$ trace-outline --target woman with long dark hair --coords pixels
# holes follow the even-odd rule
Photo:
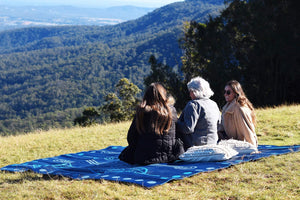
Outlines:
[[[170,97],[168,98],[166,89],[160,83],[152,83],[146,90],[142,101],[136,110],[136,114],[130,127],[127,136],[128,146],[123,150],[119,156],[120,160],[133,164],[143,164],[143,165],[155,163],[171,162],[176,160],[183,151],[183,147],[181,141],[175,138],[175,124],[177,120],[177,114],[174,105],[174,99]]]

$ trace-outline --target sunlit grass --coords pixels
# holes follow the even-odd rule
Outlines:
[[[293,105],[289,106],[285,105],[280,107],[270,108],[258,109],[257,112],[258,123],[257,124],[257,133],[259,137],[259,144],[273,144],[280,145],[300,143],[300,105]]]
[[[0,172],[0,199],[124,199],[223,199],[299,199],[300,193],[300,166],[300,153],[294,153],[266,158],[253,162],[249,162],[218,171],[203,173],[181,180],[168,183],[151,189],[147,189],[137,185],[99,180],[85,180],[79,181],[66,178],[55,178],[45,179],[42,175],[33,173],[8,173]],[[126,135],[131,122],[114,124],[100,125],[87,128],[57,129],[46,131],[38,131],[25,135],[0,137],[0,167],[11,164],[27,162],[36,159],[55,156],[63,154],[104,148],[111,145],[127,146]],[[259,144],[291,145],[300,143],[300,105],[292,105],[273,108],[257,109],[258,124],[257,129]]]

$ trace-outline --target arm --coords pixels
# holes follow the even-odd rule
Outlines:
[[[257,138],[256,136],[254,124],[253,125],[251,115],[251,111],[249,108],[243,107],[239,107],[239,111],[236,116],[235,114],[235,119],[237,123],[237,133],[241,135],[244,139],[246,141],[256,146],[257,146]]]
[[[172,113],[172,119],[174,122],[175,123],[176,123],[178,119],[177,116],[177,112],[175,107],[174,106],[170,106],[170,109]]]
[[[136,125],[136,116],[135,116],[132,122],[127,134],[127,138],[128,146],[130,146],[135,147],[138,139],[138,135],[139,133],[137,132]]]
[[[220,115],[217,126],[218,127],[217,131],[218,129],[218,139],[221,140],[225,139],[229,139],[227,135],[226,134],[225,130],[222,123],[223,119],[222,120],[223,116],[222,116],[223,114],[224,113],[220,114]]]
[[[183,112],[180,117],[180,118],[177,122],[178,127],[181,132],[185,134],[191,134],[193,133],[199,118],[200,108],[200,106],[196,103],[192,101],[190,101],[186,106]]]
[[[136,144],[138,139],[138,134],[136,130],[135,118],[134,118],[128,131],[127,137],[128,145],[120,154],[119,157],[119,159],[128,163],[134,164],[135,162],[134,156],[136,148]]]

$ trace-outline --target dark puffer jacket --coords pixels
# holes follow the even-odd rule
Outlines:
[[[145,113],[144,118],[145,128],[150,131],[142,134],[137,133],[136,122],[135,117],[129,129],[127,137],[128,145],[121,153],[119,156],[119,159],[128,163],[133,164],[138,164],[145,165],[149,164],[158,163],[172,162],[178,159],[179,155],[184,152],[183,144],[180,140],[175,138],[175,124],[177,120],[177,115],[175,107],[171,107],[173,117],[172,124],[168,132],[161,135],[157,134],[152,130],[150,122],[151,117],[153,117],[151,112]]]

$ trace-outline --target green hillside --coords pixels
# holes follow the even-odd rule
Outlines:
[[[164,84],[176,100],[176,108],[180,111],[186,103],[188,96],[185,83],[196,75],[208,80],[215,94],[212,98],[221,107],[224,103],[223,89],[226,82],[233,79],[240,82],[247,96],[255,107],[260,107],[296,103],[300,102],[300,91],[298,85],[300,74],[299,59],[299,24],[296,2],[291,0],[249,0],[226,0],[226,8],[222,0],[187,0],[162,7],[138,19],[113,26],[74,26],[31,28],[0,32],[0,134],[4,135],[54,127],[70,127],[86,107],[98,108],[109,100],[108,93],[114,92],[116,83],[122,78],[126,78],[143,91],[145,77],[149,82],[160,81]],[[99,123],[106,119],[105,110],[100,111]]]
[[[150,189],[146,189],[137,185],[106,181],[85,180],[81,181],[64,178],[56,178],[44,179],[41,174],[29,173],[10,173],[0,172],[0,199],[55,199],[59,200],[70,199],[127,199],[176,199],[180,200],[217,199],[292,199],[299,199],[300,166],[300,152],[285,155],[273,156],[256,161],[236,165],[229,168],[207,173],[203,173],[181,180],[175,181]],[[0,167],[12,164],[25,162],[37,159],[56,156],[63,154],[101,149],[111,145],[127,146],[126,135],[131,122],[124,122],[116,124],[99,125],[87,128],[55,129],[48,131],[38,131],[24,135],[0,137]],[[300,105],[287,105],[257,110],[257,132],[259,144],[274,145],[289,145],[300,144]]]
[[[217,0],[208,1],[188,0],[184,2],[174,3],[155,10],[141,18],[116,25],[103,27],[91,26],[35,27],[0,32],[0,135],[21,132],[26,132],[39,128],[72,126],[72,120],[81,113],[83,108],[89,106],[100,106],[103,102],[103,97],[109,92],[113,92],[115,84],[123,77],[127,78],[142,89],[144,77],[151,71],[148,60],[151,55],[155,55],[158,60],[167,64],[177,70],[181,62],[182,51],[179,47],[178,40],[183,34],[183,22],[194,20],[205,22],[210,15],[215,16],[223,6],[223,1]]]

